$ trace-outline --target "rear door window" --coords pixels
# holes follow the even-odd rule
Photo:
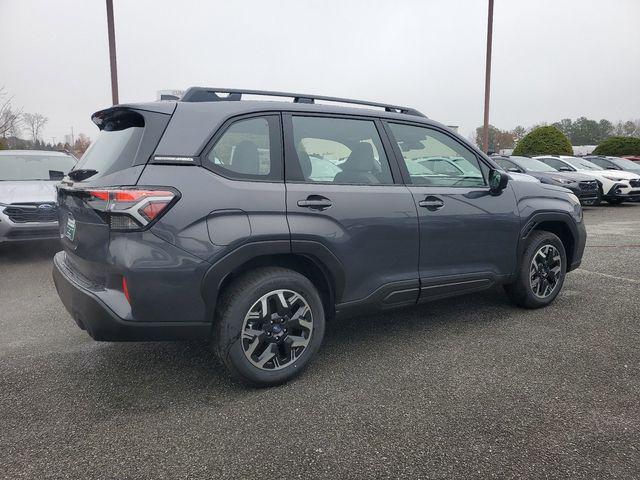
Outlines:
[[[388,161],[375,122],[370,120],[324,117],[293,116],[292,120],[295,149],[304,181],[312,183],[325,183],[363,185],[383,185],[394,184]]]

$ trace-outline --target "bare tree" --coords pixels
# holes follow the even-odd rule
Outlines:
[[[75,142],[74,149],[73,149],[76,156],[80,158],[91,144],[91,139],[81,132]]]
[[[23,119],[25,124],[31,136],[33,141],[36,142],[40,137],[41,131],[46,123],[48,122],[48,118],[43,115],[39,113],[23,113]]]
[[[20,132],[21,111],[14,109],[11,103],[13,98],[8,96],[4,88],[5,87],[0,87],[0,136],[4,137],[8,136],[17,136]]]

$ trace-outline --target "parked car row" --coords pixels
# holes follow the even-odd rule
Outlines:
[[[543,155],[534,157],[512,156],[493,156],[494,160],[503,168],[509,172],[532,175],[543,183],[565,187],[573,192],[580,200],[583,205],[598,205],[603,200],[611,204],[619,204],[626,201],[634,202],[640,200],[640,165],[626,159],[616,157],[594,156],[579,157],[556,155]]]

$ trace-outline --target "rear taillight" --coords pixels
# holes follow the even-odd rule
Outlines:
[[[106,188],[85,190],[85,202],[95,210],[105,215],[111,229],[123,231],[138,230],[147,226],[168,210],[178,199],[177,192],[167,189],[135,188]]]

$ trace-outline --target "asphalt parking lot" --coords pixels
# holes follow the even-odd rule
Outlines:
[[[282,387],[250,391],[229,381],[204,343],[98,344],[77,328],[59,301],[51,279],[51,260],[56,244],[3,245],[0,251],[0,478],[167,478],[338,478],[640,478],[640,205],[590,208],[584,212],[589,235],[583,267],[568,276],[563,292],[550,308],[534,311],[518,310],[508,304],[502,293],[491,291],[382,315],[349,319],[330,324],[321,354],[304,376]]]

